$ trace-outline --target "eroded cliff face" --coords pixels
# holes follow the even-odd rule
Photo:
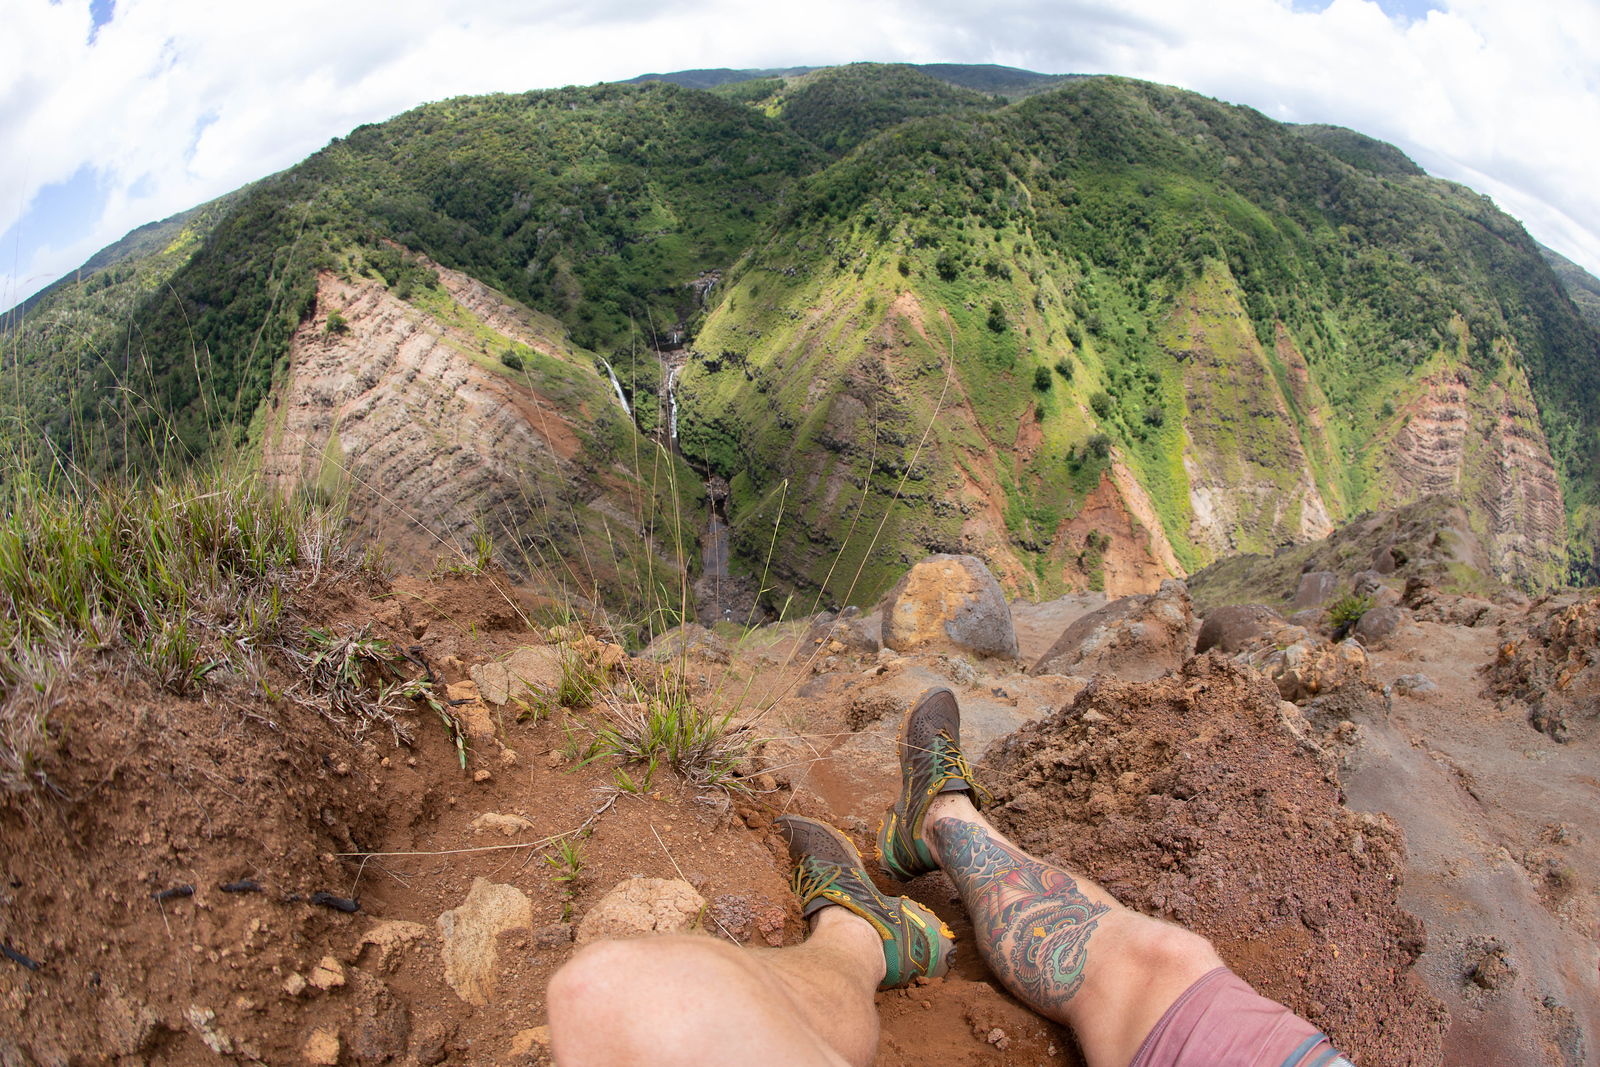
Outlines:
[[[343,282],[329,271],[319,278],[317,316],[303,324],[294,341],[289,372],[269,402],[273,412],[264,442],[263,472],[286,491],[309,481],[329,490],[348,485],[354,520],[381,531],[407,563],[425,565],[457,543],[465,541],[480,517],[516,528],[533,512],[530,491],[541,481],[566,481],[562,468],[577,454],[578,441],[567,421],[530,389],[484,366],[479,339],[466,323],[452,322],[396,299],[379,281]],[[342,332],[328,332],[327,315],[336,310],[347,324]]]
[[[1278,544],[1318,539],[1330,532],[1334,525],[1302,440],[1301,429],[1230,278],[1210,270],[1184,296],[1163,330],[1166,347],[1181,363],[1185,394],[1187,443],[1182,456],[1192,517],[1187,536],[1206,561],[1238,551],[1269,551]]]
[[[1365,501],[1375,509],[1443,492],[1457,495],[1466,506],[1470,524],[1484,544],[1494,576],[1531,589],[1560,583],[1565,575],[1566,517],[1560,484],[1525,376],[1513,363],[1494,379],[1486,379],[1453,358],[1440,357],[1413,389],[1377,441],[1375,475]]]
[[[320,274],[317,312],[295,335],[288,371],[264,407],[260,431],[263,474],[287,492],[307,485],[349,497],[352,521],[384,540],[402,565],[424,571],[442,557],[458,559],[480,529],[495,537],[498,560],[515,571],[549,570],[590,596],[598,583],[638,584],[627,561],[641,553],[655,508],[650,492],[624,463],[619,444],[633,431],[606,382],[560,340],[560,327],[457,272],[437,268],[441,285],[403,302],[380,281]],[[669,574],[675,567],[658,553],[651,565]],[[499,358],[508,348],[519,353],[515,370]]]

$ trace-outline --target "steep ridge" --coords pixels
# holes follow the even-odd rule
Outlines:
[[[1483,539],[1493,576],[1526,588],[1547,588],[1563,578],[1562,540],[1565,517],[1561,486],[1523,373],[1509,366],[1497,379],[1484,383],[1461,362],[1442,358],[1415,384],[1412,398],[1396,412],[1396,429],[1381,446],[1372,487],[1362,502],[1381,508],[1384,497],[1394,493],[1403,501],[1438,493],[1454,493],[1468,501],[1469,526]]]
[[[1183,368],[1185,428],[1189,439],[1182,458],[1193,517],[1187,538],[1209,558],[1320,538],[1332,530],[1328,508],[1318,488],[1286,396],[1241,304],[1237,289],[1218,273],[1210,273],[1192,288],[1168,321],[1164,332]]]
[[[847,595],[877,588],[873,567],[840,547],[850,523],[883,530],[871,551],[888,564],[957,543],[982,554],[1011,587],[1037,596],[1077,587],[1049,564],[1064,553],[1040,533],[1073,521],[1114,451],[1146,494],[1180,569],[1193,570],[1233,551],[1264,551],[1320,538],[1359,509],[1418,499],[1442,487],[1422,469],[1442,464],[1490,553],[1492,571],[1534,589],[1567,579],[1568,544],[1587,529],[1586,451],[1570,435],[1588,400],[1569,386],[1573,366],[1595,364],[1600,348],[1557,289],[1525,233],[1472,194],[1426,177],[1393,148],[1346,130],[1281,127],[1251,112],[1138,83],[1094,78],[993,113],[969,110],[897,124],[814,178],[775,236],[729,271],[681,376],[685,454],[736,484],[733,513],[805,468],[808,492],[830,476],[866,489],[853,512],[832,489],[780,539],[792,565],[779,578],[815,589],[827,571],[805,561],[834,556],[867,579]],[[1483,413],[1476,435],[1426,436],[1427,377],[1441,360],[1468,370],[1462,402]],[[877,400],[843,384],[856,368],[883,363],[889,383]],[[894,485],[926,430],[910,495]],[[926,327],[942,307],[945,332],[899,325],[908,302]],[[948,376],[952,392],[935,419],[935,396]],[[886,430],[896,454],[883,459]],[[1068,550],[1087,560],[1089,543]]]
[[[560,323],[520,306],[465,275],[420,259],[418,269],[438,273],[439,283],[402,300],[380,280],[326,270],[318,276],[317,311],[294,335],[288,366],[258,420],[262,475],[287,492],[315,491],[348,498],[350,520],[390,547],[398,564],[418,572],[474,559],[475,540],[485,534],[499,547],[494,557],[521,579],[561,586],[619,609],[619,623],[675,600],[680,576],[693,569],[693,559],[677,555],[678,522],[703,512],[701,483],[687,470],[656,455],[657,445],[637,438],[607,382],[564,341]]]

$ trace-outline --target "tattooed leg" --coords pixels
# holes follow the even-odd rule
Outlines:
[[[995,975],[1020,999],[1048,1017],[1073,1027],[1091,1067],[1122,1067],[1130,1061],[1144,1037],[1178,996],[1221,960],[1199,935],[1128,910],[1095,883],[1028,855],[987,823],[964,795],[949,794],[936,799],[925,820],[925,837],[931,852],[956,885],[971,918],[979,951]]]

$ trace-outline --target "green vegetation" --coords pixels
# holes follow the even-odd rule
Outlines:
[[[1371,597],[1351,593],[1333,602],[1328,609],[1329,622],[1335,627],[1358,621],[1372,606]]]
[[[311,652],[292,651],[304,635],[285,611],[288,593],[312,575],[355,575],[378,564],[377,557],[352,555],[344,546],[337,510],[306,498],[283,501],[236,471],[192,471],[141,483],[45,483],[27,474],[10,480],[0,539],[0,785],[16,790],[36,785],[44,773],[46,715],[72,681],[74,661],[85,653],[104,657],[180,695],[220,668],[260,678],[264,653],[277,647],[302,657],[320,709],[337,723],[393,720],[380,705],[350,696],[341,685],[354,664],[384,653],[363,641],[305,640]]]
[[[781,94],[773,105],[786,124],[804,138],[831,154],[839,157],[877,133],[911,119],[966,109],[991,110],[1001,105],[991,97],[952,85],[905,65],[860,63],[824,69],[792,83],[795,87]]]
[[[24,373],[0,379],[21,433],[49,442],[39,455],[92,470],[152,466],[239,442],[284,365],[290,337],[315,310],[316,270],[370,276],[420,307],[444,306],[431,262],[462,271],[551,316],[582,351],[569,363],[512,347],[498,364],[543,389],[561,381],[585,423],[584,470],[610,472],[637,443],[616,405],[578,400],[614,372],[642,433],[661,433],[666,389],[653,347],[679,334],[690,355],[676,382],[681,450],[690,467],[729,479],[734,567],[751,572],[777,539],[769,598],[869,603],[919,555],[966,545],[959,486],[981,485],[1000,516],[996,548],[1019,563],[1009,577],[1038,596],[1080,581],[1058,536],[1116,459],[1142,483],[1179,561],[1198,569],[1218,550],[1193,540],[1195,477],[1225,488],[1249,483],[1259,513],[1228,512],[1225,544],[1262,551],[1315,525],[1309,483],[1333,522],[1388,498],[1384,458],[1426,376],[1454,375],[1478,398],[1501,395],[1549,440],[1571,519],[1574,579],[1600,576],[1600,341],[1521,227],[1476,193],[1424,175],[1396,149],[1339,127],[1295,127],[1179,90],[1113,77],[1038,82],[1006,68],[942,69],[860,64],[763,78],[715,78],[710,92],[657,82],[442,101],[354,132],[293,169],[242,192],[137,292],[110,267],[111,290],[77,282],[38,302],[16,348]],[[564,558],[606,538],[602,518],[575,509],[572,523],[547,523],[541,549]],[[114,291],[122,302],[74,327],[68,310]],[[1464,487],[1487,479],[1485,453],[1468,456]],[[601,376],[579,387],[572,370],[588,361]],[[1542,561],[1527,572],[1534,585],[1551,577]]]

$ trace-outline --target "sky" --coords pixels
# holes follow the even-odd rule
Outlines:
[[[642,73],[704,67],[768,68],[858,61],[996,63],[1049,73],[1113,73],[1180,86],[1287,121],[1341,124],[1398,145],[1429,172],[1489,195],[1540,240],[1600,276],[1600,0],[941,0],[810,0],[802,7],[717,0],[278,0],[268,4],[219,4],[212,0],[0,0],[0,278],[0,309],[33,293],[135,227],[173,214],[291,165],[350,129],[447,96],[621,80]]]

